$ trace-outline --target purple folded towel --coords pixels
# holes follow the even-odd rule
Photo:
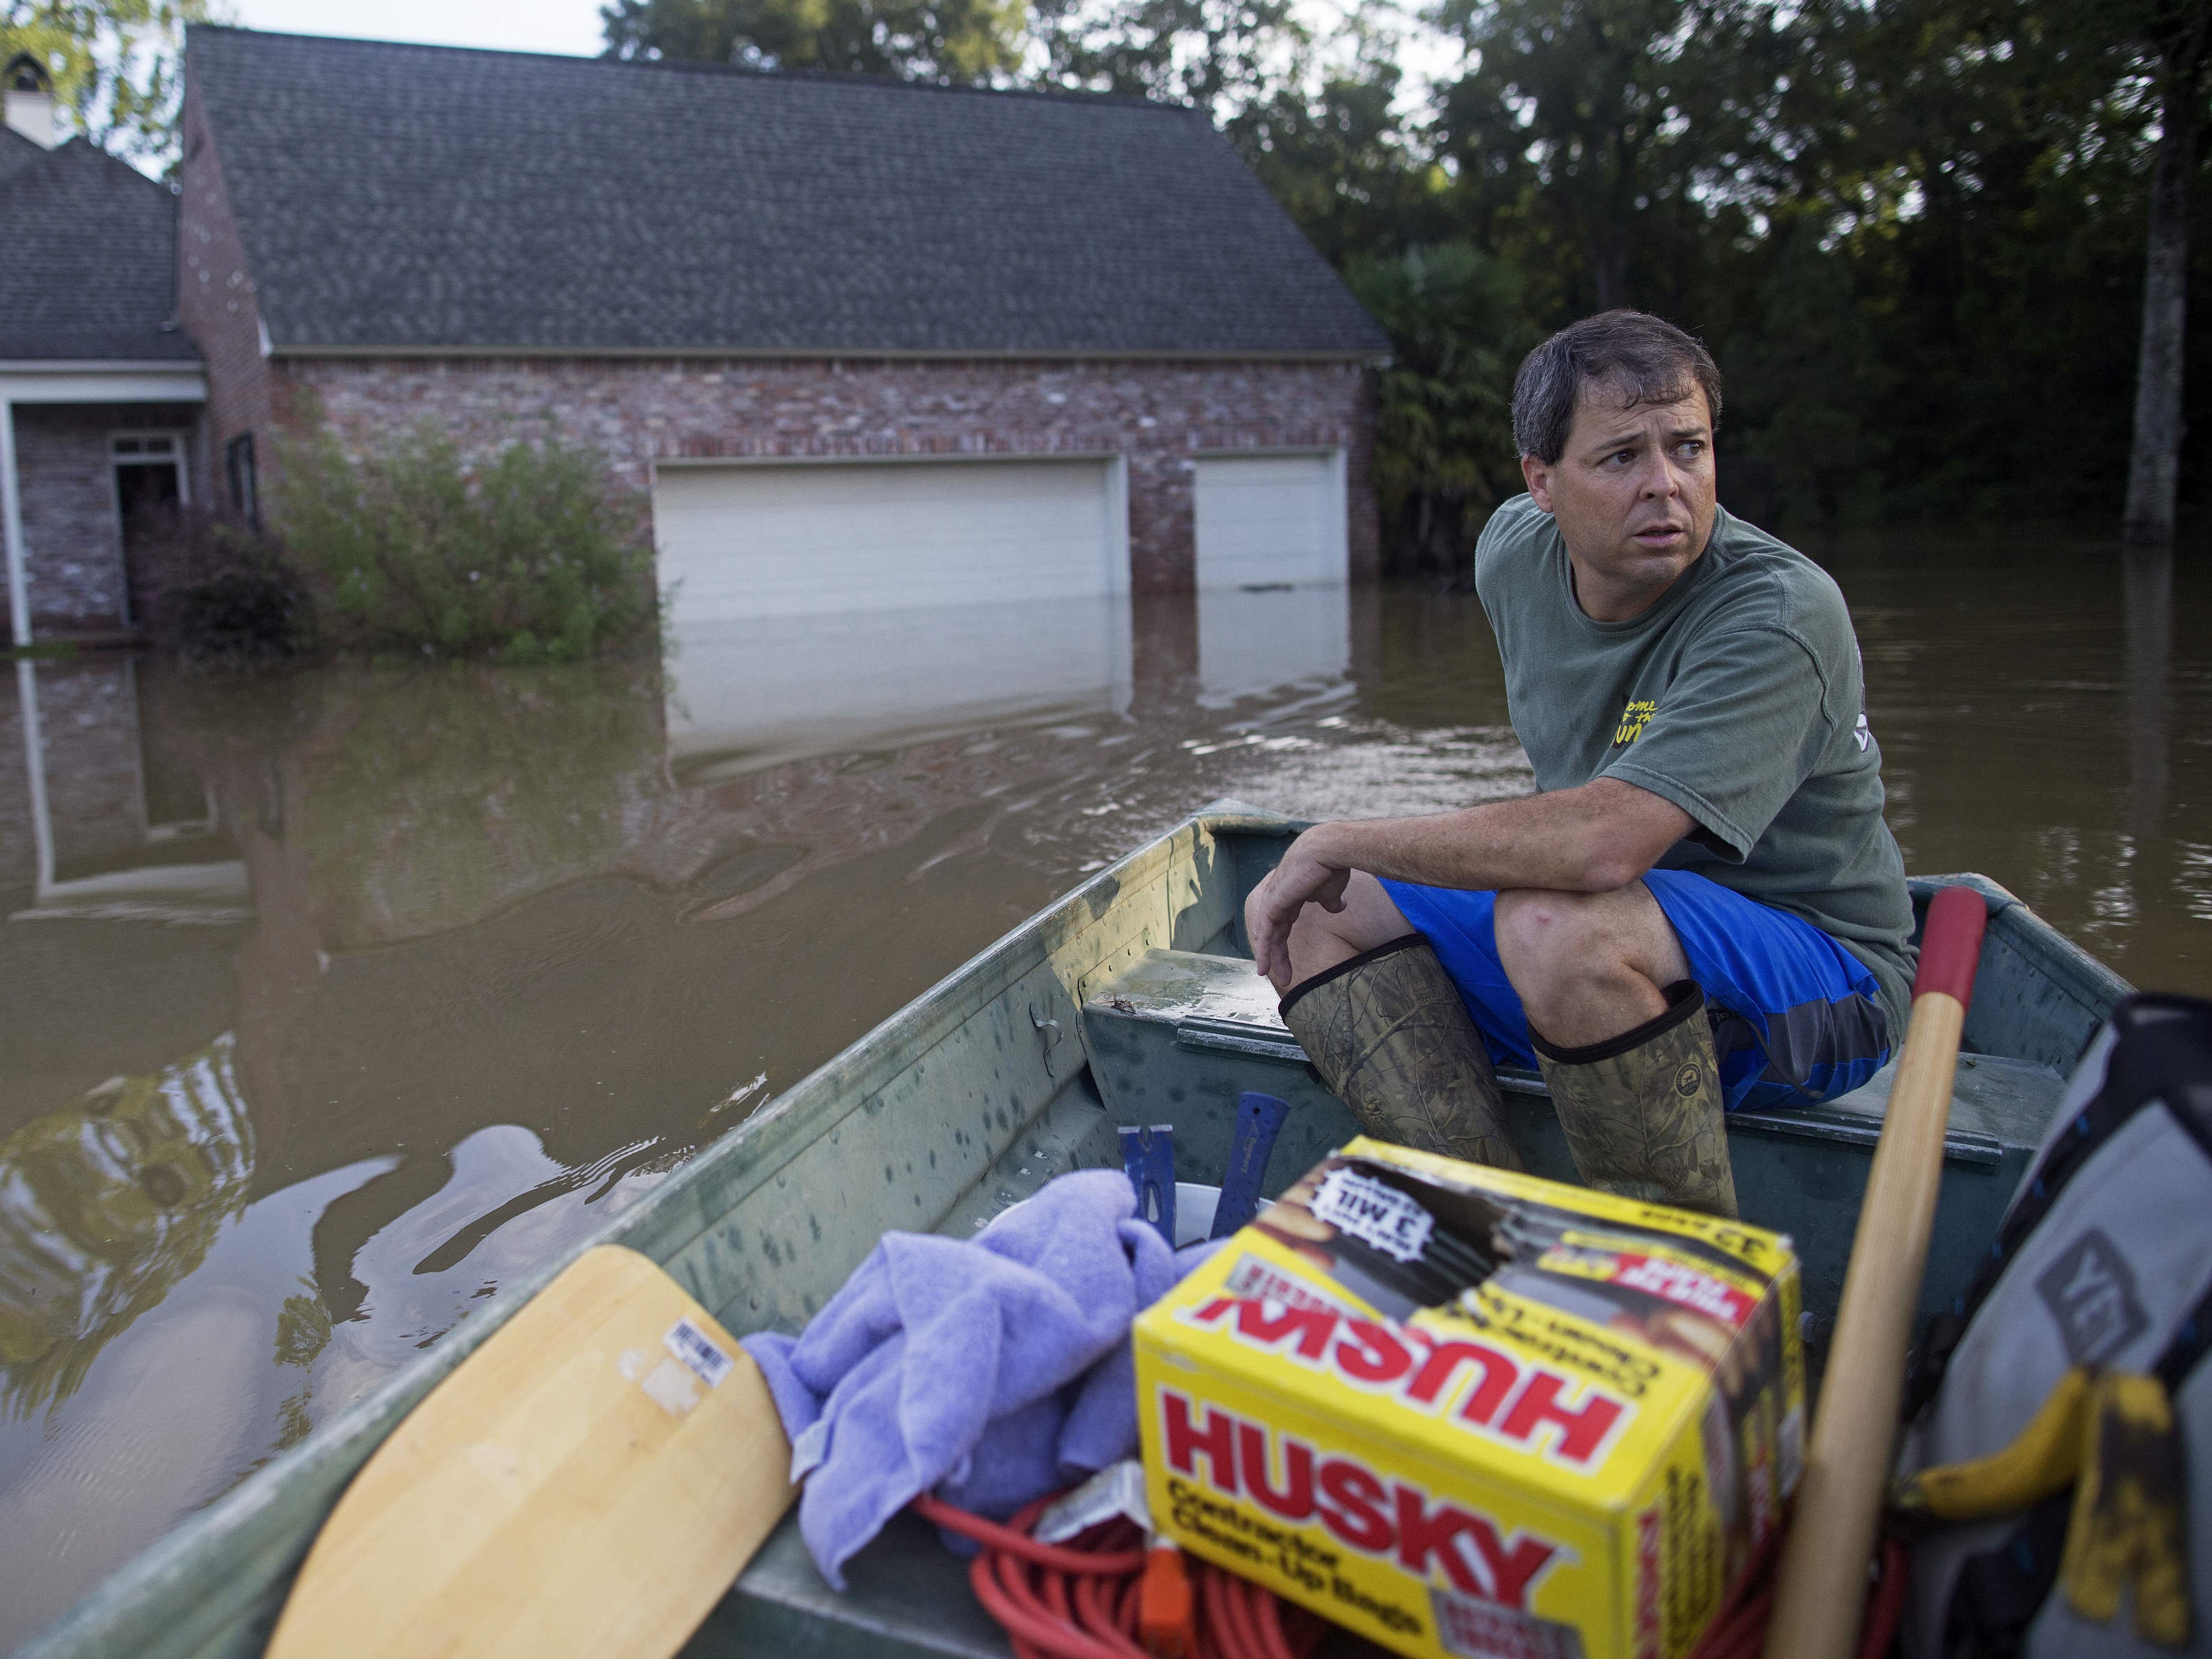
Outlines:
[[[1063,1176],[969,1240],[890,1232],[800,1336],[762,1333],[743,1341],[764,1373],[806,1480],[799,1510],[802,1534],[823,1577],[842,1590],[842,1566],[921,1492],[997,1518],[1135,1451],[1138,1441],[1129,1329],[1135,1315],[1174,1284],[1180,1267],[1154,1227],[1133,1218],[1134,1194],[1122,1173],[1100,1170]]]

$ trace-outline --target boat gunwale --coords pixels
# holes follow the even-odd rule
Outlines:
[[[1026,975],[1051,963],[1054,949],[1079,929],[1054,939],[1054,925],[1080,914],[1083,924],[1100,921],[1123,894],[1140,892],[1154,866],[1171,866],[1182,843],[1220,832],[1291,836],[1306,823],[1226,799],[1200,807],[1007,931],[811,1072],[686,1164],[635,1206],[580,1240],[558,1260],[523,1272],[414,1359],[101,1579],[62,1617],[17,1650],[15,1659],[100,1659],[260,1651],[282,1601],[271,1594],[289,1580],[353,1474],[413,1407],[574,1258],[600,1244],[628,1245],[669,1218],[699,1186],[736,1174],[726,1212],[766,1183],[821,1137]],[[302,1494],[316,1520],[284,1540],[258,1535],[274,1505]],[[712,1219],[645,1254],[665,1264],[707,1232]],[[216,1570],[231,1556],[277,1558],[260,1572]],[[903,1065],[884,1068],[895,1042],[908,1056]]]
[[[1075,929],[1058,940],[1046,937],[1054,924],[1083,908],[1085,923],[1098,921],[1123,893],[1141,890],[1124,877],[1148,875],[1145,863],[1171,864],[1184,837],[1240,831],[1294,836],[1307,822],[1273,815],[1232,800],[1202,806],[1023,921],[929,986],[681,1167],[684,1180],[704,1179],[772,1132],[784,1155],[747,1170],[745,1192],[753,1191],[814,1144],[815,1137],[799,1137],[794,1132],[823,1109],[813,1098],[837,1084],[860,1085],[863,1064],[896,1042],[905,1045],[906,1059],[864,1086],[838,1118],[860,1107],[1023,978],[1052,962],[1055,949],[1075,936]],[[617,1234],[645,1230],[659,1218],[658,1211],[678,1194],[673,1176],[615,1222],[594,1243],[623,1243]],[[1092,894],[1109,890],[1106,907],[1093,905]],[[1064,988],[1079,1007],[1076,987]]]
[[[520,1274],[426,1351],[103,1578],[55,1623],[17,1651],[16,1659],[115,1659],[259,1653],[281,1605],[281,1593],[353,1474],[414,1406],[582,1251],[606,1243],[630,1246],[667,1265],[844,1121],[1073,942],[1208,840],[1238,836],[1287,840],[1310,822],[1224,799],[1201,806],[1015,926],[834,1054],[675,1171],[635,1206],[584,1237],[560,1258]],[[2104,1012],[2130,987],[2008,891],[1983,876],[1914,877],[1916,895],[1945,884],[1972,884],[1991,903],[1992,929],[2086,1009]],[[714,1190],[720,1208],[687,1218],[683,1208],[704,1189]],[[313,1514],[281,1522],[271,1512],[291,1500]],[[1035,1103],[1022,1128],[1050,1107],[1055,1094]],[[1080,1009],[1081,986],[1062,982],[1070,1003]],[[1066,1034],[1089,1058],[1079,1021]]]

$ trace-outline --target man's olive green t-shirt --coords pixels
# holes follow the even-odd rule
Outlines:
[[[1865,719],[1861,659],[1844,600],[1832,580],[1808,557],[1721,509],[1706,550],[1653,608],[1626,623],[1593,622],[1576,600],[1566,548],[1553,519],[1524,495],[1502,506],[1482,532],[1476,555],[1476,586],[1503,654],[1511,720],[1543,791],[1575,787],[1604,775],[1637,785],[1680,806],[1697,828],[1658,860],[1658,867],[1694,872],[1753,899],[1805,920],[1844,945],[1879,980],[1893,1040],[1901,1040],[1910,1002],[1912,918],[1901,854],[1884,820],[1880,750]]]

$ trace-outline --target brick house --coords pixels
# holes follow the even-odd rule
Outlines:
[[[172,191],[80,138],[58,144],[51,82],[42,65],[23,54],[0,70],[6,118],[0,133],[0,543],[4,543],[12,641],[22,645],[38,634],[120,632],[134,621],[126,546],[156,505],[204,489],[198,442],[207,385],[198,350],[176,319],[176,200]]]
[[[182,172],[180,315],[209,360],[211,444],[254,442],[305,400],[357,442],[428,416],[477,449],[545,433],[591,444],[651,508],[664,582],[678,585],[678,615],[769,614],[875,602],[1175,588],[1209,581],[1340,579],[1373,568],[1367,366],[1388,349],[1380,331],[1209,124],[1194,112],[1129,101],[284,37],[199,27],[190,37]]]
[[[1370,373],[1387,339],[1202,116],[1136,100],[915,87],[889,82],[338,40],[196,26],[188,34],[173,343],[204,359],[205,414],[191,435],[191,489],[248,512],[286,423],[319,417],[356,448],[432,421],[476,455],[542,435],[590,445],[645,512],[678,623],[866,606],[1339,581],[1374,571]],[[26,520],[32,609],[43,605],[52,553]]]

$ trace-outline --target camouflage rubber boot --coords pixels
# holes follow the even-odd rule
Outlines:
[[[1450,979],[1425,939],[1418,933],[1361,954],[1297,986],[1281,1003],[1280,1012],[1327,1086],[1349,1106],[1367,1133],[1388,1140],[1474,1162],[1516,1170],[1524,1167],[1505,1127],[1502,1099],[1485,1044]]]
[[[1609,1042],[1576,1049],[1558,1048],[1531,1030],[1533,1042],[1577,1169],[1589,1185],[1615,1194],[1694,1209],[1731,1218],[1738,1216],[1715,1053],[1701,988],[1686,980],[1667,988],[1666,1012]]]

